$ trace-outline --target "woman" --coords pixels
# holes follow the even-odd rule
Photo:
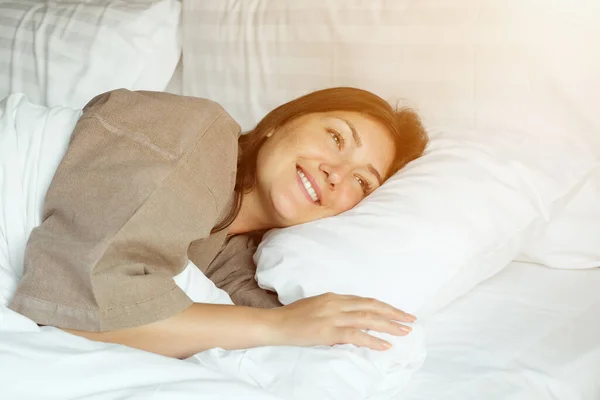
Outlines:
[[[328,294],[302,300],[281,308],[274,297],[256,286],[245,242],[236,235],[298,224],[336,215],[353,207],[403,165],[421,155],[428,140],[416,114],[407,110],[394,111],[385,101],[371,93],[351,88],[336,88],[311,93],[274,109],[251,132],[238,138],[239,127],[217,104],[203,99],[159,93],[118,90],[99,95],[86,105],[47,193],[42,224],[33,231],[26,247],[24,276],[9,306],[42,325],[51,325],[93,340],[117,343],[181,359],[209,348],[239,349],[267,345],[331,345],[345,342],[384,351],[391,345],[362,331],[373,330],[398,335],[407,334],[411,329],[396,322],[414,322],[414,317],[373,299]],[[171,278],[185,268],[189,259],[233,297],[235,303],[256,307],[193,303]]]

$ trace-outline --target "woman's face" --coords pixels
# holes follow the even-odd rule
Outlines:
[[[273,133],[266,141],[259,152],[257,163],[257,180],[256,195],[266,217],[273,226],[285,227],[339,214],[352,208],[377,187],[387,175],[392,163],[395,149],[391,135],[381,123],[359,113],[338,111],[333,112],[309,114],[295,119]]]

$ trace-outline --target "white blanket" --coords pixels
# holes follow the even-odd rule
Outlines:
[[[14,94],[0,102],[0,386],[3,398],[12,399],[136,398],[207,399],[389,399],[397,395],[425,359],[424,333],[418,325],[409,336],[401,338],[385,337],[395,345],[391,351],[381,353],[349,346],[303,348],[291,347],[267,347],[236,351],[213,349],[196,355],[186,360],[175,360],[122,346],[95,342],[71,335],[52,327],[39,327],[32,321],[10,310],[6,306],[23,271],[23,253],[29,233],[40,222],[44,196],[55,170],[67,147],[71,132],[81,112],[66,108],[48,109],[30,104],[23,95]],[[230,303],[230,299],[191,263],[175,280],[195,302]]]

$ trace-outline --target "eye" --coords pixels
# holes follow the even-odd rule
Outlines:
[[[365,178],[359,175],[356,175],[355,177],[358,183],[360,184],[364,194],[365,195],[369,194],[372,190],[372,186],[369,181]]]
[[[340,133],[333,129],[329,128],[330,129],[327,129],[328,134],[330,135],[337,146],[339,150],[343,150],[345,142],[344,138]]]

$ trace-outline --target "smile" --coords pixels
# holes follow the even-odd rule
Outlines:
[[[316,204],[320,204],[320,200],[316,192],[311,183],[302,170],[298,167],[296,169],[299,177],[308,195],[312,201]]]

